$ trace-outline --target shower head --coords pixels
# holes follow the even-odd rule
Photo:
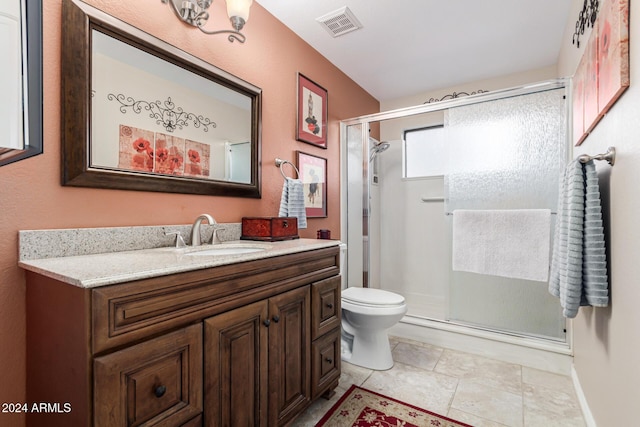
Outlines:
[[[381,142],[371,147],[370,152],[370,157],[369,161],[371,162],[378,154],[383,152],[389,148],[391,143],[387,142]]]

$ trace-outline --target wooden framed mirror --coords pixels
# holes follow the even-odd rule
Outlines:
[[[78,0],[63,0],[62,81],[62,131],[63,185],[134,190],[260,198],[261,89]]]
[[[0,92],[3,96],[0,100],[0,166],[2,166],[43,153],[43,115],[42,102],[43,98],[42,67],[42,0],[7,0],[0,3],[0,52],[4,61],[0,74]]]

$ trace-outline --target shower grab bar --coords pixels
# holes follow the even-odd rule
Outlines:
[[[425,196],[421,197],[421,201],[426,203],[433,202],[444,202],[446,198],[442,197],[423,197]]]
[[[289,161],[278,158],[276,158],[275,161],[275,165],[279,168],[282,175],[285,180],[288,178],[285,174],[283,170],[283,165],[288,164],[292,166],[296,173],[298,178],[300,177],[300,173],[296,166],[292,163]]]
[[[590,156],[586,154],[581,155],[577,158],[583,164],[588,162],[591,160],[606,160],[612,167],[615,163],[616,152],[615,147],[608,147],[607,153],[602,154],[598,154],[594,156]]]

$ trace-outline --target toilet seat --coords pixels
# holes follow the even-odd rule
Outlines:
[[[387,308],[391,308],[403,306],[405,303],[405,298],[401,295],[380,289],[370,288],[351,287],[342,291],[342,297],[343,301],[355,305],[371,307]]]

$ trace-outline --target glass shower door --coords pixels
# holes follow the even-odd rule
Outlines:
[[[452,212],[457,209],[549,209],[555,213],[558,194],[558,178],[567,159],[565,89],[552,90],[448,109],[446,127],[450,153],[450,171],[445,178],[445,212],[448,216],[449,231],[452,232]],[[556,299],[549,294],[546,282],[524,280],[457,271],[451,271],[449,321],[478,326],[484,328],[565,341],[565,322]],[[552,232],[556,216],[552,214],[551,218]]]

